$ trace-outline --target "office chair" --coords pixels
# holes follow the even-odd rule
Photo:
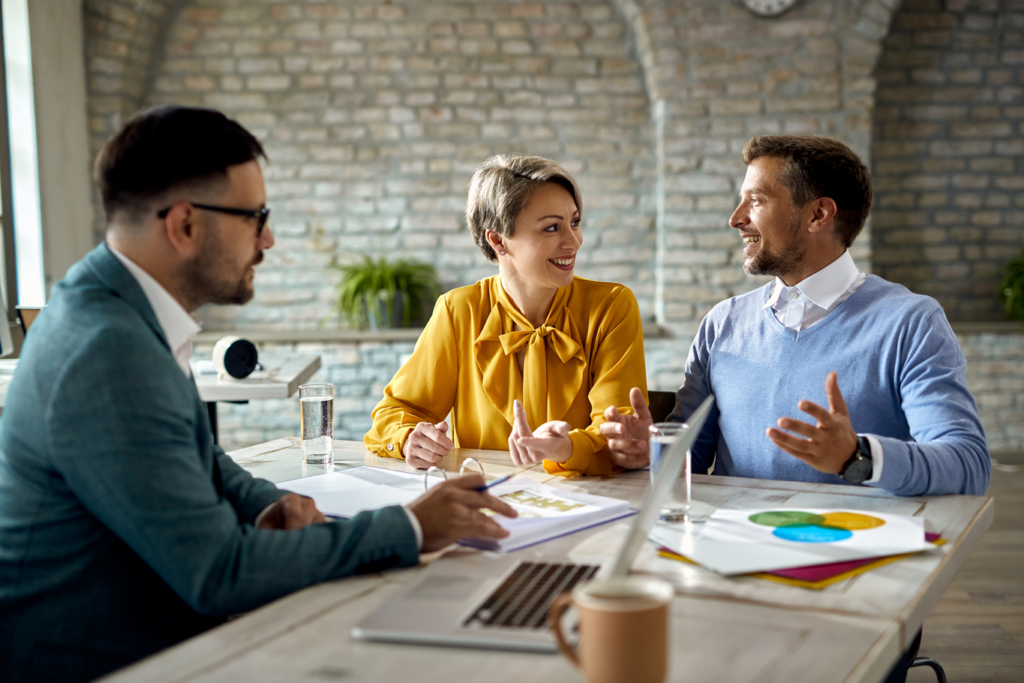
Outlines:
[[[17,306],[18,319],[24,336],[27,335],[28,330],[41,310],[41,308],[37,308]]]
[[[935,660],[929,657],[919,656],[923,630],[919,630],[914,640],[905,655],[906,659],[910,661],[902,675],[897,675],[898,673],[895,668],[890,674],[890,679],[895,675],[898,680],[903,680],[910,668],[925,666],[932,668],[937,678],[938,683],[946,683],[947,680],[942,666]]]
[[[912,668],[916,667],[925,666],[932,668],[936,675],[938,683],[948,683],[942,666],[935,660],[929,657],[918,656],[913,659],[908,668]]]
[[[676,396],[675,392],[663,391],[648,391],[649,403],[649,408],[654,423],[664,422],[675,407],[675,402]]]

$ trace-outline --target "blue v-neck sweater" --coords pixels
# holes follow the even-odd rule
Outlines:
[[[965,358],[938,302],[875,276],[869,276],[857,291],[818,324],[797,333],[784,327],[766,304],[772,285],[721,302],[705,317],[689,352],[683,386],[677,391],[677,403],[672,419],[684,420],[710,392],[716,396],[716,407],[693,450],[695,471],[706,471],[714,461],[714,474],[770,479],[844,484],[837,475],[822,473],[776,447],[764,432],[784,416],[812,423],[816,420],[796,407],[802,398],[826,407],[825,380],[828,372],[835,371],[856,432],[877,437],[884,449],[881,481],[873,485],[900,495],[984,494],[990,478],[990,460],[976,407],[965,381]]]

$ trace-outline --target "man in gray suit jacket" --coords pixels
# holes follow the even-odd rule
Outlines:
[[[264,154],[259,142],[241,126],[212,110],[164,106],[141,113],[104,147],[97,162],[97,180],[107,214],[107,240],[70,269],[33,326],[10,388],[0,427],[0,680],[89,680],[191,636],[224,620],[316,582],[417,563],[420,550],[431,551],[468,535],[503,536],[505,531],[479,510],[484,507],[514,517],[511,507],[476,489],[484,480],[477,475],[445,483],[405,508],[397,506],[360,514],[352,520],[326,522],[312,501],[250,476],[213,444],[207,414],[188,369],[191,337],[199,328],[190,314],[205,303],[244,303],[253,297],[254,267],[273,244],[259,159]]]

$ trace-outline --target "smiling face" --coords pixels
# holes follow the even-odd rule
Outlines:
[[[801,236],[801,208],[794,206],[789,189],[782,181],[786,161],[772,157],[759,157],[749,164],[740,194],[740,203],[729,220],[730,226],[738,230],[746,246],[743,251],[743,269],[747,274],[777,276],[788,282],[786,277],[802,269],[808,246]]]
[[[580,214],[572,195],[558,183],[546,183],[538,188],[516,218],[512,236],[504,238],[500,250],[506,253],[498,258],[502,268],[503,281],[509,278],[528,290],[548,289],[552,290],[567,286],[572,282],[577,251],[582,243],[580,228]]]
[[[205,303],[228,304],[244,304],[254,296],[254,266],[263,261],[263,252],[273,246],[274,238],[270,225],[265,225],[260,236],[256,236],[256,218],[203,212],[206,232],[200,252],[186,267],[186,286],[192,290],[193,300]],[[210,204],[233,208],[258,209],[265,205],[266,197],[262,173],[256,160],[228,167],[227,172],[228,181],[226,190]]]

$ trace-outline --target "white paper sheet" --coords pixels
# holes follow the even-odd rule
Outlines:
[[[325,515],[350,518],[363,511],[376,509],[392,505],[406,505],[424,493],[423,476],[418,474],[389,471],[384,469],[367,467],[357,467],[279,483],[279,488],[311,497]]]
[[[704,525],[658,524],[650,534],[652,540],[718,573],[730,575],[822,564],[920,551],[931,548],[925,540],[923,519],[872,511],[810,508],[794,509],[774,509],[717,510]],[[792,514],[805,513],[806,517]]]

